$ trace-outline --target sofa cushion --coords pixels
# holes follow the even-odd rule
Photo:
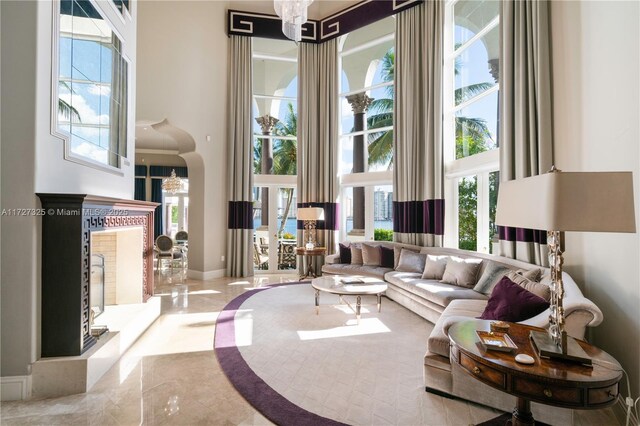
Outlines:
[[[423,279],[430,279],[441,280],[445,271],[447,262],[448,256],[444,256],[427,255],[427,258],[425,262],[425,267],[422,276]]]
[[[422,279],[420,274],[395,271],[385,275],[385,280],[394,285],[408,292],[421,297],[439,306],[446,307],[454,300],[459,299],[464,299],[487,300],[487,296],[472,290],[453,285],[447,284],[434,280],[426,280]]]
[[[540,281],[542,274],[542,270],[539,268],[533,268],[535,269],[528,270],[520,269],[516,271],[519,275],[521,275],[530,280],[536,282],[540,282]]]
[[[348,246],[344,244],[340,243],[339,246],[339,251],[340,263],[346,264],[347,263],[351,263],[351,248]]]
[[[490,295],[493,289],[498,282],[508,273],[513,270],[505,266],[500,265],[493,261],[489,261],[485,268],[483,273],[478,282],[474,287],[473,290],[482,293],[486,295]]]
[[[398,264],[395,269],[401,272],[407,272],[420,273],[421,275],[424,270],[427,255],[414,252],[414,251],[406,249],[402,249],[400,257]]]
[[[473,288],[477,281],[477,277],[482,261],[481,259],[469,258],[464,259],[454,256],[447,259],[447,263],[441,282],[445,283],[469,288]]]
[[[361,247],[354,245],[350,245],[351,251],[351,264],[356,265],[363,265],[362,249]]]
[[[501,280],[495,287],[480,318],[480,319],[516,322],[522,321],[533,317],[544,311],[549,307],[549,303],[545,300],[515,283],[505,276]]]
[[[395,245],[393,249],[394,249],[394,269],[397,269],[402,251],[407,250],[411,251],[415,253],[419,253],[419,251],[418,250],[414,250],[402,247],[402,246]]]
[[[532,281],[517,273],[512,271],[506,274],[506,277],[526,290],[531,292],[548,302],[551,298],[551,294],[550,287],[544,284]]]
[[[448,330],[450,326],[457,322],[470,319],[479,316],[483,311],[487,303],[486,299],[484,300],[455,300],[451,302],[441,315],[435,324],[434,328],[429,337],[427,343],[428,351],[449,358],[449,343]]]
[[[384,277],[387,272],[393,271],[393,269],[389,268],[348,264],[336,263],[338,264],[324,264],[321,271],[324,273],[340,275],[360,275],[377,278],[384,281]]]
[[[379,245],[372,245],[365,243],[361,245],[362,249],[363,265],[370,266],[380,266],[381,262],[381,253]]]
[[[381,247],[380,245],[381,255],[381,261],[380,265],[381,267],[390,268],[394,268],[395,265],[394,250],[393,248],[387,247],[382,245]]]

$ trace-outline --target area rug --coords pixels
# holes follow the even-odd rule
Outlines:
[[[314,309],[314,291],[309,282],[284,284],[247,291],[230,302],[218,317],[214,344],[216,354],[224,372],[241,395],[268,419],[279,425],[393,424],[434,424],[434,402],[424,390],[422,371],[426,340],[433,325],[388,299],[383,298],[381,312],[377,313],[374,297],[363,297],[363,305],[361,322],[357,324],[354,314],[346,304],[341,304],[336,295],[321,293],[319,315]]]

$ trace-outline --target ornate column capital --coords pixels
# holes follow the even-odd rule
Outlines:
[[[270,134],[274,125],[280,121],[277,118],[273,117],[268,114],[265,115],[260,117],[255,118],[256,121],[261,127],[263,134]]]
[[[346,97],[347,100],[351,106],[354,114],[365,113],[368,107],[374,99],[366,95],[366,92],[354,94]]]
[[[490,73],[494,79],[494,80],[497,84],[499,81],[499,59],[497,58],[493,58],[495,59],[490,59],[488,60],[489,70]]]

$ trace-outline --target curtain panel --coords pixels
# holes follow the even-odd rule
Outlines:
[[[319,245],[326,247],[328,254],[335,253],[337,244],[338,214],[338,204],[337,153],[339,136],[338,61],[338,51],[337,38],[321,44],[300,43],[298,54],[298,121],[297,166],[298,207],[320,207],[324,209],[325,220],[317,222],[317,240]],[[303,241],[303,222],[298,220],[298,241]],[[316,267],[319,272],[324,259],[315,256]]]
[[[499,66],[500,88],[499,97],[500,123],[500,181],[519,179],[548,172],[553,164],[553,153],[552,92],[551,88],[549,3],[545,1],[525,0],[500,2],[500,30],[501,46]],[[546,231],[499,227],[500,255],[548,267],[546,239]]]
[[[135,178],[134,193],[134,198],[135,200],[146,201],[146,178],[141,178],[137,177]]]
[[[175,170],[177,177],[184,178],[188,178],[188,167],[161,166],[157,166],[151,165],[149,175],[152,177],[168,177],[171,175],[171,171]]]
[[[228,177],[228,201],[227,260],[226,275],[232,277],[253,276],[253,195],[253,155],[252,114],[252,42],[250,37],[231,35],[229,39],[229,64],[227,109],[228,119],[227,127]]]
[[[397,14],[395,46],[396,57],[395,68],[394,137],[394,169],[393,173],[394,193],[393,211],[394,241],[425,246],[441,246],[444,230],[443,170],[442,95],[442,82],[444,5],[438,1],[430,1]]]
[[[154,241],[159,236],[163,234],[163,225],[162,204],[163,200],[162,191],[162,179],[151,178],[151,201],[159,203],[161,204],[155,208],[154,217]]]

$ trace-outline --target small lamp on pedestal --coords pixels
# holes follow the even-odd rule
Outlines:
[[[317,220],[324,220],[324,209],[315,207],[307,207],[303,208],[299,208],[297,212],[297,220],[304,220],[304,225],[305,235],[304,240],[306,241],[305,248],[309,250],[313,249],[316,245],[316,224]]]
[[[633,190],[633,178],[631,172],[562,172],[553,167],[549,172],[541,175],[511,181],[501,182],[499,189],[496,218],[496,225],[543,230],[547,230],[547,242],[549,250],[549,261],[551,273],[551,292],[549,326],[548,333],[540,332],[531,332],[531,338],[540,356],[570,360],[587,364],[592,364],[590,359],[573,338],[568,337],[564,327],[565,321],[563,303],[564,292],[562,276],[563,253],[559,233],[566,231],[591,232],[619,232],[636,233]]]

